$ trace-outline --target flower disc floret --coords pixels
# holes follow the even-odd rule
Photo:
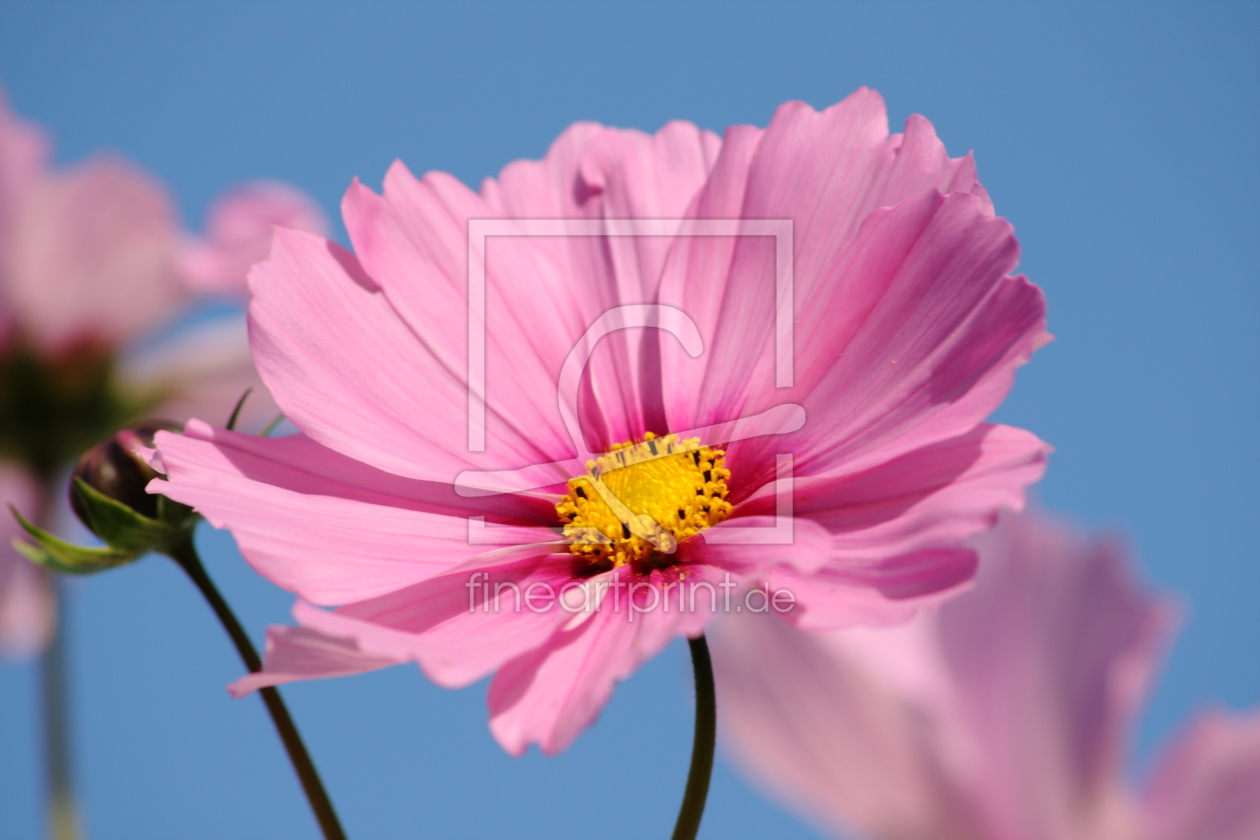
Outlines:
[[[729,471],[724,468],[724,451],[702,446],[698,437],[680,441],[676,435],[657,436],[649,431],[641,442],[628,441],[614,445],[608,453],[586,463],[587,474],[568,480],[569,492],[555,505],[573,554],[587,558],[596,566],[617,566],[662,554],[672,554],[678,543],[724,520],[733,508],[727,500]]]

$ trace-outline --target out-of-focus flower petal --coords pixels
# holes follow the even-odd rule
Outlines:
[[[119,360],[119,378],[127,388],[141,398],[158,397],[159,404],[149,413],[181,423],[193,417],[205,418],[223,425],[247,388],[252,390],[242,409],[235,428],[241,431],[257,431],[275,418],[279,410],[255,369],[249,348],[246,319],[243,315],[218,317],[196,323],[160,340],[145,342]]]
[[[247,292],[247,276],[251,266],[268,257],[274,227],[296,229],[327,237],[329,230],[327,218],[317,204],[303,192],[285,183],[272,181],[257,181],[239,185],[217,198],[208,211],[201,236],[187,243],[180,259],[186,282],[197,292],[243,295]]]
[[[1126,551],[1115,539],[1090,539],[1044,516],[1013,517],[974,541],[983,558],[976,591],[941,609],[938,620],[942,654],[951,671],[965,719],[984,759],[976,769],[975,792],[996,835],[1108,837],[1117,813],[1127,810],[1128,794],[1123,782],[1125,752],[1138,712],[1171,634],[1174,611],[1171,603],[1150,593],[1136,578]]]
[[[12,505],[28,517],[36,514],[34,509],[39,503],[35,483],[26,471],[13,465],[0,464],[0,502],[5,506],[0,512],[0,654],[13,658],[22,658],[40,652],[50,639],[54,616],[54,598],[48,573],[18,554],[11,544],[12,539],[23,533],[7,506]]]
[[[1260,733],[1260,709],[1241,714],[1219,711],[1201,713],[1180,736],[1161,764],[1145,799],[1148,837],[1152,840],[1252,840],[1260,835]]]
[[[982,837],[965,790],[960,789],[940,748],[941,733],[932,715],[865,670],[860,662],[838,655],[834,637],[800,632],[773,616],[746,614],[721,618],[710,637],[718,690],[719,719],[740,764],[762,785],[825,829],[885,840],[976,840]],[[853,636],[882,645],[882,653],[900,663],[931,662],[930,639],[918,627],[885,631],[850,631]]]
[[[722,702],[734,744],[754,772],[779,793],[831,825],[857,827],[874,838],[937,837],[1111,840],[1137,837],[1138,812],[1123,779],[1122,753],[1141,699],[1169,632],[1170,607],[1134,582],[1124,554],[1113,541],[1090,541],[1045,516],[1006,516],[996,530],[975,539],[982,565],[976,588],[899,628],[846,631],[820,636],[737,621],[721,628],[714,645]]]
[[[6,339],[13,315],[9,287],[16,224],[22,201],[30,188],[43,173],[48,150],[48,142],[43,132],[36,126],[23,120],[10,110],[4,90],[0,86],[0,339]]]
[[[121,160],[103,155],[41,180],[28,191],[17,214],[7,271],[8,293],[15,317],[26,334],[43,352],[55,355],[83,342],[114,348],[168,317],[184,298],[177,271],[178,233],[173,207],[164,189],[148,175]]]

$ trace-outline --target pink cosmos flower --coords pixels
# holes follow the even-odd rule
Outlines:
[[[677,636],[698,636],[712,615],[762,587],[789,621],[812,630],[899,620],[967,583],[976,562],[962,540],[992,523],[999,507],[1020,507],[1025,486],[1041,476],[1047,447],[1028,432],[982,422],[1011,386],[1015,369],[1045,340],[1043,296],[1014,270],[1019,252],[1010,225],[995,215],[970,158],[950,159],[925,118],[911,117],[903,134],[890,135],[879,94],[862,89],[821,114],[798,102],[782,106],[766,129],[735,126],[722,139],[687,123],[671,123],[654,136],[579,123],[563,133],[542,161],[517,161],[475,193],[441,172],[417,179],[399,162],[389,169],[382,196],[355,182],[342,203],[354,254],[317,237],[280,230],[270,259],[251,273],[251,343],[261,375],[300,434],[274,440],[229,433],[198,422],[157,438],[160,479],[150,489],[196,507],[217,527],[231,528],[245,557],[266,577],[299,595],[298,628],[272,629],[265,672],[234,684],[237,695],[266,684],[346,674],[413,660],[442,686],[463,686],[495,672],[489,693],[492,731],[508,752],[563,750],[594,718],[620,680]]]
[[[753,777],[827,830],[883,840],[1173,840],[1246,840],[1260,835],[1260,714],[1203,713],[1168,752],[1144,794],[1136,794],[1125,780],[1125,750],[1145,692],[1171,632],[1173,611],[1166,600],[1154,597],[1135,581],[1125,552],[1115,541],[1087,539],[1042,514],[1004,518],[998,528],[976,539],[982,561],[976,588],[901,627],[807,634],[759,615],[722,617],[711,641],[727,742]]]
[[[174,321],[192,301],[191,288],[201,281],[188,273],[191,252],[216,263],[219,286],[244,288],[248,256],[265,257],[272,232],[258,223],[263,216],[323,233],[327,226],[312,205],[289,187],[249,187],[222,203],[205,242],[182,234],[173,204],[161,183],[128,162],[103,154],[63,169],[50,168],[45,133],[12,113],[0,89],[0,419],[0,501],[14,504],[29,517],[46,520],[61,489],[52,478],[84,448],[134,417],[122,415],[144,408],[178,420],[194,415],[225,416],[247,386],[258,389],[242,425],[260,426],[276,414],[250,359],[243,318],[217,319],[155,339],[154,333]],[[7,536],[0,550],[0,648],[23,654],[40,648],[52,624],[48,579],[9,548]],[[17,527],[5,511],[6,528]]]

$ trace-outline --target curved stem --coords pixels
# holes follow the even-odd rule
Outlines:
[[[281,697],[274,687],[260,689],[260,693],[297,774],[326,840],[345,840],[345,835],[311,758]],[[190,538],[170,551],[170,555],[189,576],[210,605],[234,644],[242,660],[250,672],[262,670],[262,663],[248,636],[206,572],[197,554]]]
[[[671,840],[694,840],[698,832],[705,807],[712,771],[716,738],[716,699],[712,665],[706,638],[702,635],[695,639],[689,639],[694,671],[696,695],[696,715],[692,757],[683,800]]]

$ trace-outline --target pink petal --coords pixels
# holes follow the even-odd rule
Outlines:
[[[1118,819],[1107,813],[1121,789],[1129,736],[1171,630],[1171,604],[1152,596],[1135,578],[1124,549],[1112,540],[1089,540],[1045,516],[1012,517],[975,541],[984,559],[976,591],[943,607],[939,617],[939,638],[965,714],[984,758],[976,784],[988,816],[1000,834],[1028,834],[1039,825],[1046,836],[1084,836],[1082,825]]]
[[[970,584],[976,572],[977,560],[974,552],[964,547],[926,549],[895,555],[874,554],[860,560],[832,561],[813,574],[803,574],[785,567],[768,573],[764,580],[772,589],[793,592],[796,606],[787,618],[800,628],[816,632],[862,625],[885,625],[905,622],[923,608],[946,601]]]
[[[468,449],[468,283],[469,219],[495,217],[479,197],[450,176],[432,172],[419,181],[397,162],[386,176],[384,197],[356,183],[347,193],[343,206],[347,227],[360,261],[423,345],[430,364],[444,371],[441,383],[460,406],[446,447]],[[504,467],[571,458],[574,450],[558,414],[556,392],[562,360],[587,325],[577,323],[571,301],[576,290],[562,287],[559,276],[529,238],[497,237],[487,240],[485,345],[476,349],[486,358],[487,452]]]
[[[505,168],[498,181],[486,180],[482,195],[502,215],[519,218],[646,220],[682,219],[705,181],[721,146],[717,136],[684,122],[671,122],[654,135],[581,123],[563,132],[542,161],[517,161]],[[650,302],[654,297],[672,238],[665,236],[610,236],[606,237],[570,236],[538,240],[566,278],[583,278],[579,288],[569,285],[562,294],[573,297],[584,326],[618,304]],[[611,444],[640,436],[648,430],[663,431],[665,423],[654,366],[641,370],[641,359],[660,338],[651,330],[618,332],[604,338],[589,359],[589,381],[594,384],[583,393],[580,417],[592,448],[607,449]],[[572,335],[565,352],[575,341]]]
[[[7,290],[11,284],[12,258],[16,244],[13,239],[18,218],[28,191],[43,176],[49,145],[42,131],[36,126],[23,120],[10,110],[4,91],[0,87],[0,291],[0,319],[0,338],[5,338],[11,326],[12,311]]]
[[[941,734],[915,704],[841,654],[828,636],[798,631],[769,615],[723,615],[710,634],[724,746],[733,750],[742,768],[773,795],[830,830],[872,837],[938,838],[942,840],[977,840],[982,837],[963,791],[950,778],[950,768],[938,751]],[[920,641],[900,629],[877,634],[896,638],[902,645],[884,645],[885,654],[899,661],[915,661]]]
[[[798,340],[812,351],[798,367],[796,386],[783,396],[768,394],[765,406],[786,400],[802,403],[809,417],[802,430],[784,437],[751,439],[731,448],[732,470],[744,459],[757,464],[772,452],[793,452],[799,476],[884,461],[912,449],[964,433],[983,420],[1009,391],[1015,370],[1043,340],[1045,308],[1040,291],[1025,280],[1008,276],[1018,253],[1009,225],[987,213],[980,199],[959,192],[947,197],[929,191],[871,215],[851,248],[842,255],[831,300],[803,312],[797,323]],[[759,382],[772,380],[768,369],[747,375]],[[762,403],[743,405],[742,411],[763,411]]]
[[[39,504],[35,483],[26,471],[13,465],[0,464],[0,502],[3,506],[0,517],[0,655],[11,658],[23,658],[37,654],[45,647],[52,634],[55,610],[51,582],[47,572],[31,563],[12,548],[11,541],[23,533],[7,505],[13,505],[26,516],[33,517]]]
[[[119,378],[128,389],[146,396],[153,393],[170,395],[150,414],[183,423],[193,417],[207,417],[225,423],[246,389],[253,389],[241,410],[235,429],[256,432],[275,418],[280,411],[255,369],[249,347],[246,321],[243,314],[199,322],[162,341],[145,343],[138,351],[124,354],[119,360]]]
[[[272,626],[267,629],[267,637],[264,658],[264,670],[241,677],[228,686],[229,694],[238,699],[261,688],[286,684],[290,682],[355,675],[395,665],[402,661],[368,654],[359,649],[353,639],[331,636],[304,627]]]
[[[1184,838],[1202,838],[1206,840],[1250,840],[1260,835],[1260,801],[1256,794],[1260,789],[1260,711],[1252,710],[1242,714],[1220,711],[1203,712],[1187,727],[1160,766],[1146,797],[1146,816],[1152,840],[1180,840]]]
[[[61,353],[84,341],[114,347],[167,317],[183,296],[176,271],[178,232],[173,206],[162,187],[147,175],[119,159],[99,157],[41,181],[29,190],[14,225],[14,248],[7,265],[10,300],[19,322],[46,353]]]
[[[991,215],[992,209],[977,182],[971,158],[949,160],[926,119],[911,117],[904,135],[889,135],[882,98],[865,88],[820,114],[800,102],[783,105],[764,133],[744,127],[730,129],[720,158],[694,212],[700,218],[784,219],[792,221],[795,241],[792,253],[797,306],[797,347],[810,353],[797,361],[832,360],[846,337],[844,324],[860,318],[866,299],[879,292],[874,278],[839,280],[837,265],[874,209],[894,205],[925,191],[961,192],[980,196],[980,210]],[[665,362],[671,419],[683,428],[721,421],[746,402],[750,387],[759,396],[775,385],[770,339],[773,335],[775,250],[767,237],[742,236],[734,240],[727,237],[697,237],[681,242],[665,272],[661,300],[680,306],[699,322],[707,345],[705,357],[693,363],[667,345]],[[825,318],[833,341],[817,346],[811,322]],[[845,305],[838,311],[831,301],[843,295]]]
[[[1121,750],[1168,627],[1168,606],[1152,598],[1131,579],[1121,554],[1112,543],[1091,543],[1044,516],[1006,516],[996,530],[976,540],[983,561],[977,587],[900,628],[845,631],[821,636],[723,619],[714,634],[714,649],[728,730],[748,765],[776,791],[830,824],[854,827],[876,836],[928,836],[950,838],[1104,838],[1137,836],[1137,814],[1125,789]],[[1212,836],[1190,832],[1171,836]]]
[[[207,213],[202,237],[187,244],[182,255],[182,265],[186,281],[190,287],[202,292],[246,294],[248,268],[267,257],[271,246],[273,227],[281,227],[305,231],[322,236],[328,236],[328,222],[321,209],[309,196],[288,184],[272,181],[257,181],[239,185],[216,198]]]
[[[702,587],[694,601],[684,595],[680,609],[672,597],[681,589],[667,590],[660,609],[647,609],[646,590],[641,590],[643,612],[629,609],[625,591],[618,590],[619,600],[606,595],[592,617],[575,626],[556,633],[546,644],[505,664],[496,674],[488,696],[492,731],[502,747],[512,755],[522,755],[531,743],[537,743],[547,755],[562,752],[596,718],[617,684],[679,635],[696,636],[721,603],[725,574],[717,567],[689,566],[686,585],[707,583],[717,594],[713,597]],[[635,577],[623,565],[611,573],[620,582],[634,582]],[[660,592],[661,586],[659,572],[652,575]],[[673,608],[667,611],[662,606],[667,600]]]
[[[430,679],[448,688],[463,687],[485,676],[507,661],[542,644],[572,617],[545,595],[558,592],[570,578],[571,555],[549,556],[535,548],[518,549],[392,593],[327,612],[300,601],[293,610],[301,628],[270,627],[269,646],[263,671],[242,678],[229,687],[237,698],[262,686],[357,673],[409,661],[417,661]],[[525,600],[531,593],[540,596],[535,602]]]
[[[278,228],[271,258],[255,267],[251,277],[252,299],[250,309],[251,345],[258,370],[287,418],[324,446],[388,472],[419,479],[452,482],[461,471],[471,468],[495,469],[543,460],[528,438],[507,427],[492,425],[488,434],[488,453],[468,453],[467,394],[461,375],[446,368],[399,315],[352,255],[334,244],[304,233]],[[504,451],[515,454],[514,463],[504,463]],[[562,481],[569,476],[558,471],[554,480]]]
[[[794,514],[819,522],[835,535],[835,560],[858,559],[872,554],[905,552],[926,548],[956,546],[965,538],[993,526],[999,509],[1019,510],[1023,505],[1025,487],[1042,477],[1050,447],[1029,432],[1009,426],[982,424],[963,435],[922,448],[859,472],[837,471],[793,480]],[[776,503],[773,488],[768,486],[737,507],[733,517],[770,512]]]
[[[462,499],[447,486],[411,480],[384,473],[331,451],[301,435],[270,439],[225,432],[192,420],[181,435],[159,433],[156,442],[169,479],[154,481],[149,488],[198,509],[215,527],[231,529],[245,558],[268,579],[312,602],[325,605],[345,603],[383,595],[438,574],[486,551],[486,546],[470,545],[468,515],[482,515],[518,543],[553,543],[555,533],[534,523],[554,520],[554,512],[547,500],[519,495]]]
[[[332,613],[308,611],[297,616],[304,626],[354,638],[361,649],[383,656],[403,657],[418,662],[428,677],[441,686],[459,688],[483,678],[509,660],[542,645],[561,626],[573,618],[546,593],[558,593],[572,578],[573,557],[569,554],[552,554],[554,546],[524,546],[499,551],[462,566],[459,570],[371,600],[347,605]],[[526,600],[531,593],[539,597],[534,601]]]
[[[985,424],[962,436],[908,454],[860,473],[794,480],[794,513],[824,526],[832,535],[827,561],[814,577],[784,569],[770,574],[771,584],[795,592],[800,607],[789,617],[805,630],[836,629],[858,623],[887,623],[905,620],[919,607],[942,600],[970,581],[975,569],[973,553],[961,545],[966,538],[995,524],[998,509],[1019,510],[1025,486],[1041,478],[1048,448],[1034,436],[1019,429]],[[776,501],[770,493],[760,493],[738,507],[731,519],[771,511]]]
[[[814,572],[826,565],[833,555],[833,536],[826,528],[814,521],[803,518],[789,518],[786,524],[773,516],[737,515],[711,528],[697,538],[705,543],[703,549],[694,549],[696,558],[703,562],[747,576],[754,576],[779,565],[787,565],[802,573]],[[779,542],[785,538],[769,533],[780,527],[791,527],[790,542]]]

